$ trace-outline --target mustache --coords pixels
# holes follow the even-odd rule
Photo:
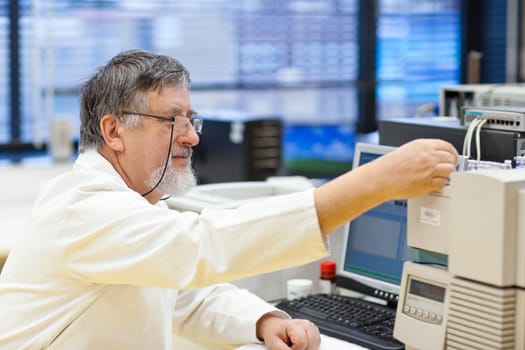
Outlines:
[[[193,153],[193,149],[189,147],[180,147],[171,151],[171,157],[187,157],[191,158],[191,157]]]

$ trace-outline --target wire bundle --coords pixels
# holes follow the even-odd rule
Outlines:
[[[476,155],[477,161],[481,161],[481,144],[480,139],[481,129],[488,119],[480,118],[476,118],[471,121],[469,126],[465,135],[463,146],[462,155],[470,159],[471,156],[472,140],[475,134],[476,148]]]

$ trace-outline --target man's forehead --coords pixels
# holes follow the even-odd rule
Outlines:
[[[191,108],[186,110],[182,108],[176,106],[171,109],[171,113],[174,115],[183,115],[190,118],[194,115],[198,113],[192,109]]]
[[[191,116],[196,113],[191,109],[191,102],[188,89],[185,87],[179,87],[171,86],[149,91],[148,94],[150,105],[162,109],[171,114],[183,114]]]
[[[165,96],[172,94],[185,95],[189,97],[189,90],[188,88],[184,86],[172,85],[164,85],[148,90],[147,93],[148,95]]]

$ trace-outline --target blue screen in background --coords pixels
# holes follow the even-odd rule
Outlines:
[[[355,131],[354,127],[338,125],[289,125],[285,127],[284,134],[284,152],[283,156],[286,161],[302,159],[305,160],[322,160],[344,162],[351,163],[354,154],[355,142]]]

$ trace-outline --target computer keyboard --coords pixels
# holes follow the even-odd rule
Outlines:
[[[364,346],[368,348],[377,350],[390,349],[404,349],[404,345],[392,337],[395,318],[395,310],[391,308],[371,302],[356,298],[338,295],[317,294],[294,300],[282,300],[276,306],[294,318],[308,319],[318,326],[321,333],[330,336]]]

